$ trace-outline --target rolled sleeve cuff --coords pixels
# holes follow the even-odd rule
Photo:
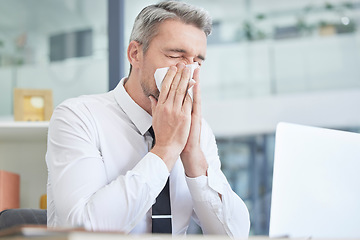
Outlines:
[[[150,152],[145,155],[145,157],[134,167],[133,172],[137,173],[145,178],[144,181],[152,188],[150,189],[156,190],[152,192],[160,192],[163,187],[165,186],[167,179],[169,176],[168,168],[162,159],[156,155]]]
[[[200,177],[192,178],[186,177],[187,184],[189,188],[189,190],[194,201],[201,202],[210,202],[213,204],[217,203],[220,204],[221,202],[219,197],[218,192],[211,188],[208,183],[208,177],[206,176],[198,176]]]

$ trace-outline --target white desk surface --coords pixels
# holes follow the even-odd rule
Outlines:
[[[42,240],[111,240],[163,240],[172,239],[170,240],[184,239],[184,236],[172,236],[167,234],[161,235],[152,234],[142,235],[129,235],[120,233],[108,232],[91,232],[85,231],[81,229],[48,229],[45,227],[33,225],[34,226],[28,225],[30,226],[21,226],[8,229],[0,231],[0,240],[4,239],[23,240],[21,239]],[[185,239],[192,240],[198,240],[202,239],[211,240],[215,240],[232,239],[225,236],[221,236],[209,235],[206,236],[202,235],[187,235]],[[267,236],[251,236],[248,240],[268,240],[271,239]],[[291,238],[270,238],[276,240],[289,239]],[[296,240],[304,240],[310,238],[296,238]],[[336,240],[335,238],[330,240]]]

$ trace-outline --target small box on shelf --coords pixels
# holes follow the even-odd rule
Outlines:
[[[49,121],[51,117],[53,110],[53,105],[52,90],[48,89],[24,89],[14,88],[14,121]]]

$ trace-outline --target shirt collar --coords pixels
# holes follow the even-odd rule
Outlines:
[[[152,116],[149,114],[134,101],[126,91],[124,87],[125,79],[127,78],[123,78],[114,90],[115,98],[118,104],[133,123],[142,135],[144,135],[152,125]]]

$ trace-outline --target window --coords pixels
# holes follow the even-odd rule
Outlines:
[[[93,39],[92,29],[84,29],[86,30],[81,30],[73,32],[67,33],[63,33],[50,36],[49,40],[50,44],[50,61],[52,62],[64,60],[70,58],[74,58],[90,56],[92,55],[92,37]]]

